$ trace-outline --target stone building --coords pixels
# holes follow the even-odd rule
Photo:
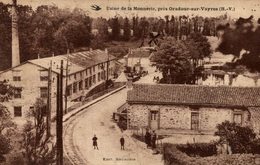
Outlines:
[[[213,133],[216,129],[216,125],[225,121],[225,120],[236,123],[243,126],[247,125],[251,126],[258,134],[260,129],[260,88],[256,87],[241,87],[219,86],[180,85],[164,84],[155,85],[140,84],[134,84],[132,90],[128,91],[127,99],[128,107],[127,115],[128,119],[128,129],[137,128],[166,129],[179,130],[190,132],[202,132]]]
[[[64,61],[63,69],[67,68],[67,61],[68,63],[68,72],[64,69],[63,75],[63,94],[67,96],[68,104],[75,100],[79,101],[83,99],[91,90],[105,82],[107,80],[113,78],[114,75],[116,58],[113,56],[108,54],[108,51],[95,50],[73,53],[67,55],[61,55],[45,58],[30,60],[4,71],[0,73],[0,81],[7,81],[11,85],[18,89],[11,100],[2,104],[8,108],[15,120],[22,122],[27,113],[33,106],[37,98],[42,98],[43,100],[47,100],[48,94],[48,80],[51,79],[51,97],[52,113],[56,113],[56,99],[57,75],[60,74],[60,69],[61,60]],[[52,63],[51,72],[51,77],[49,77],[49,71],[50,63]],[[67,80],[67,90],[65,86]]]

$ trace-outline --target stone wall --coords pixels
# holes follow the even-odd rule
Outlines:
[[[258,107],[251,107],[253,108],[249,108],[250,116],[250,121],[251,125],[255,132],[256,133],[259,135],[260,133],[260,108]]]
[[[199,109],[199,121],[200,119],[199,128],[202,130],[214,130],[216,129],[216,125],[221,123],[225,121],[225,120],[230,121],[234,120],[233,119],[233,114],[231,109],[225,108],[217,108],[203,107]]]
[[[132,105],[128,107],[128,126],[130,129],[136,127],[140,128],[143,127],[147,127],[148,125],[148,116],[149,114],[148,107],[144,105]]]
[[[189,108],[190,107],[182,106],[160,106],[160,128],[165,129],[173,128],[174,129],[190,129],[191,127],[191,112]]]

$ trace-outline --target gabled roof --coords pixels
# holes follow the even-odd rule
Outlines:
[[[106,53],[107,52],[97,49],[96,50],[79,52],[62,55],[38,59],[30,60],[28,62],[42,67],[48,69],[50,65],[51,60],[52,62],[52,71],[58,73],[59,73],[59,71],[61,60],[63,60],[64,68],[66,67],[68,60],[69,70],[69,74],[71,74],[84,70],[89,67],[105,62],[109,59],[110,61],[116,59],[116,57]],[[65,76],[65,71],[64,74]]]
[[[211,86],[189,85],[184,85],[162,84],[158,84],[154,85],[150,84],[134,84],[132,90],[128,91],[127,98],[128,103],[136,103],[159,104],[169,104],[192,105],[209,105],[218,106],[241,107],[260,107],[260,87],[241,87],[219,86]]]

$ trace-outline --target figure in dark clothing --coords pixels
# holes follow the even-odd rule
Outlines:
[[[156,144],[157,136],[155,132],[156,131],[153,131],[151,140],[152,142],[152,149],[155,149],[156,148]]]
[[[121,150],[125,150],[124,149],[125,140],[123,136],[120,138]]]
[[[94,149],[97,149],[98,151],[98,146],[97,141],[98,139],[95,134],[93,138],[92,137],[93,145]]]
[[[149,131],[150,130],[147,130],[145,136],[145,143],[147,144],[147,148],[151,147],[151,135]]]

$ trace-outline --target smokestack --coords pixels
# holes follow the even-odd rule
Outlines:
[[[12,67],[16,66],[20,64],[20,59],[19,48],[19,44],[18,27],[18,17],[16,9],[17,5],[17,0],[13,0],[12,11]]]

